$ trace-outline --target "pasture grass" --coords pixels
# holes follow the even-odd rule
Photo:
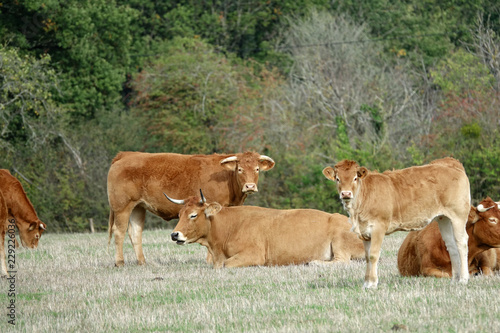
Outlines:
[[[15,284],[17,295],[15,299],[16,317],[15,326],[8,323],[8,317],[4,314],[0,320],[0,332],[389,332],[397,330],[411,332],[495,332],[500,326],[500,275],[472,278],[466,286],[450,283],[449,279],[421,278],[404,278],[398,275],[396,263],[397,251],[406,233],[396,233],[386,237],[379,267],[379,287],[375,290],[362,290],[365,265],[363,261],[332,265],[304,265],[280,267],[255,267],[215,270],[205,262],[206,249],[198,244],[179,246],[169,240],[171,229],[145,231],[143,240],[147,265],[138,267],[129,239],[125,244],[125,267],[114,268],[114,243],[107,254],[107,234],[44,234],[37,250],[16,249],[17,272]],[[9,282],[4,278],[0,282],[0,305],[7,314]]]

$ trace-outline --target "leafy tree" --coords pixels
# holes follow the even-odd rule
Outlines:
[[[43,144],[48,136],[54,135],[56,122],[63,115],[53,101],[53,93],[58,91],[57,83],[58,79],[54,70],[49,68],[50,56],[45,56],[39,59],[28,56],[21,56],[18,50],[14,48],[1,46],[0,54],[0,148],[11,151]]]
[[[62,94],[55,97],[58,102],[67,104],[73,119],[77,121],[92,119],[100,108],[109,108],[120,101],[122,88],[131,63],[129,50],[133,39],[130,23],[138,12],[126,6],[119,5],[114,1],[101,0],[86,2],[75,0],[68,1],[54,0],[49,1],[31,0],[22,2],[10,1],[2,4],[2,19],[0,25],[0,31],[4,32],[2,41],[21,48],[21,52],[37,55],[49,54],[52,59],[52,65],[60,73]]]
[[[260,107],[263,91],[261,84],[262,78],[254,74],[252,67],[246,67],[234,58],[225,56],[215,51],[213,47],[199,39],[176,38],[171,42],[166,44],[163,54],[146,66],[136,77],[133,87],[137,93],[133,101],[133,112],[142,126],[146,127],[149,135],[144,148],[151,151],[165,151],[185,153],[206,153],[252,149],[260,150],[265,139],[258,134],[258,119],[262,117]]]

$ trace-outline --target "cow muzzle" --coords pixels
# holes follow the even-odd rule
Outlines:
[[[254,183],[246,183],[243,187],[242,192],[245,193],[251,193],[258,192],[258,189],[256,184]]]
[[[180,232],[175,232],[171,233],[171,239],[176,242],[176,244],[180,245],[184,245],[186,241],[186,237]]]
[[[340,199],[344,200],[348,200],[352,199],[352,192],[350,191],[341,191],[340,194]]]

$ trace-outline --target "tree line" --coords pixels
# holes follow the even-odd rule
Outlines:
[[[494,199],[500,191],[499,99],[500,67],[500,6],[494,1],[393,1],[387,0],[330,2],[321,0],[279,1],[136,1],[2,1],[0,21],[0,168],[9,169],[22,183],[41,219],[55,232],[85,231],[91,218],[99,231],[107,228],[108,207],[105,180],[112,158],[122,150],[210,154],[254,150],[272,157],[277,166],[263,177],[260,194],[249,197],[246,204],[283,208],[314,208],[332,212],[342,212],[334,187],[320,174],[323,168],[347,157],[378,171],[421,164],[449,155],[463,162],[470,180],[473,203],[489,195]],[[153,219],[148,226],[162,227],[166,224]]]

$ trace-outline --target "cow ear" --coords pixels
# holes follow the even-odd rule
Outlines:
[[[324,176],[328,179],[335,181],[335,171],[332,167],[328,166],[329,167],[325,167],[322,172]]]
[[[222,166],[231,171],[235,171],[236,170],[237,162],[238,160],[236,155],[229,157],[222,160],[220,163]]]
[[[215,202],[208,205],[209,206],[205,209],[205,213],[206,217],[210,217],[215,215],[220,212],[220,211],[222,208],[222,206],[218,203]]]
[[[29,231],[31,231],[35,229],[36,228],[38,228],[38,223],[34,222],[31,222],[29,227],[28,230]]]
[[[366,176],[368,173],[368,169],[365,167],[358,167],[357,172],[357,174],[358,178],[362,178]]]
[[[269,170],[273,168],[275,164],[274,160],[267,156],[263,155],[262,154],[259,158],[259,164],[260,170],[265,171]]]
[[[480,218],[480,217],[476,208],[472,206],[469,213],[468,218],[468,222],[470,222],[472,224],[476,223]]]

